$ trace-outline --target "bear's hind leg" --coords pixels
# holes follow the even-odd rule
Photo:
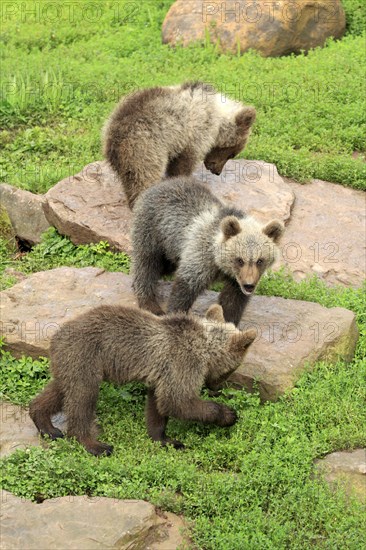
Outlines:
[[[151,243],[147,245],[142,254],[136,253],[133,262],[133,282],[132,286],[138,301],[139,307],[160,316],[165,314],[163,310],[158,303],[156,293],[157,284],[161,276],[165,266],[163,258]]]
[[[76,383],[70,388],[65,396],[65,411],[67,418],[67,435],[70,437],[75,437],[86,449],[90,453],[96,456],[104,454],[109,455],[112,453],[113,447],[107,444],[100,442],[96,439],[95,420],[95,414],[96,406],[99,390],[99,379],[87,380],[83,379],[83,385]]]
[[[41,394],[34,399],[30,404],[29,409],[29,414],[35,425],[42,436],[48,435],[52,439],[62,438],[64,433],[52,424],[51,419],[52,416],[58,413],[62,410],[63,402],[63,394],[56,380],[52,380],[46,387]]]

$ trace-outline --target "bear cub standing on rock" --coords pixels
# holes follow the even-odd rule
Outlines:
[[[198,82],[178,86],[150,88],[130,94],[120,102],[105,125],[103,132],[103,146],[104,154],[121,181],[131,209],[142,191],[167,176],[191,175],[197,162],[204,160],[206,168],[216,175],[220,174],[227,160],[234,157],[245,147],[256,113],[254,108],[229,99],[214,90],[212,86]]]
[[[100,383],[105,379],[121,385],[131,381],[141,381],[149,387],[146,409],[146,419],[148,432],[151,438],[164,444],[171,443],[178,449],[182,444],[167,437],[165,431],[169,415],[181,419],[213,423],[219,426],[230,426],[236,422],[236,412],[225,405],[201,399],[198,394],[204,384],[214,390],[232,373],[239,367],[246,352],[256,335],[255,330],[239,331],[231,324],[225,323],[221,306],[213,305],[207,310],[206,319],[180,314],[174,314],[159,318],[148,312],[120,306],[100,306],[64,324],[51,340],[50,354],[53,379],[39,396],[30,403],[30,415],[41,435],[48,435],[54,440],[64,434],[52,424],[51,417],[63,410],[67,418],[67,435],[75,437],[91,453],[95,455],[112,453],[112,447],[96,440],[95,412]]]
[[[214,282],[220,280],[224,281],[224,287],[219,296],[219,302],[223,308],[225,320],[238,325],[249,298],[264,271],[275,261],[276,243],[282,234],[285,226],[275,219],[263,226],[242,211],[224,205],[204,186],[191,177],[166,180],[148,189],[137,201],[134,211],[135,215],[132,229],[133,263],[133,287],[140,307],[159,315],[164,313],[157,301],[156,295],[157,283],[162,274],[176,269],[176,275],[168,305],[168,312],[188,311],[198,296]]]

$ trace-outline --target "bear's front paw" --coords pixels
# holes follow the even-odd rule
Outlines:
[[[113,450],[113,446],[97,441],[93,442],[83,443],[87,451],[95,456],[99,456],[104,455],[109,456],[112,454]]]
[[[220,408],[220,416],[219,416],[217,424],[220,426],[225,427],[230,426],[236,423],[237,419],[238,419],[236,411],[230,408],[225,405],[221,405]]]
[[[40,431],[40,435],[43,437],[47,436],[50,437],[51,440],[55,440],[59,438],[63,438],[64,436],[63,432],[57,428],[55,427],[53,427],[50,431],[46,431],[48,432],[42,430]]]
[[[181,450],[185,448],[184,444],[177,440],[166,437],[161,441],[162,446],[171,445],[176,449],[179,450]]]

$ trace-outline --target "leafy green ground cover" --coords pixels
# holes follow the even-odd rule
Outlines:
[[[100,157],[100,128],[119,96],[140,87],[199,78],[214,83],[221,91],[258,107],[258,120],[244,156],[275,162],[282,174],[302,180],[315,176],[361,189],[366,189],[363,87],[366,6],[363,0],[343,0],[347,15],[347,36],[309,54],[266,60],[251,52],[241,57],[220,55],[209,43],[176,50],[161,45],[160,26],[172,0],[133,2],[106,2],[49,3],[43,2],[11,2],[3,13],[0,40],[3,81],[0,99],[0,179],[42,193],[63,177],[77,172],[87,163]],[[115,446],[112,457],[95,459],[73,440],[51,442],[48,449],[34,448],[17,452],[1,462],[2,487],[33,500],[73,494],[146,499],[166,510],[185,514],[194,546],[205,549],[246,550],[291,548],[358,549],[365,546],[364,510],[357,501],[347,498],[341,486],[332,491],[322,478],[312,476],[313,460],[335,450],[366,446],[366,340],[365,289],[329,288],[315,278],[296,284],[286,272],[270,274],[261,281],[259,293],[317,302],[327,307],[342,306],[355,312],[361,335],[353,363],[319,364],[301,377],[293,391],[275,403],[260,404],[259,395],[226,389],[219,399],[231,404],[239,414],[239,422],[228,430],[177,421],[170,421],[169,432],[187,445],[183,453],[161,448],[148,439],[144,423],[145,387],[133,383],[122,388],[103,383],[97,408],[104,439]],[[14,285],[15,278],[3,272],[7,266],[27,274],[64,265],[81,267],[91,265],[128,273],[130,262],[128,256],[111,252],[106,243],[77,247],[52,229],[45,234],[43,242],[24,255],[0,238],[0,263],[1,289]],[[27,405],[49,379],[47,359],[14,358],[2,347],[0,354],[1,379],[0,398]],[[35,18],[25,12],[32,6],[37,10]]]
[[[169,425],[169,433],[186,443],[184,452],[161,448],[148,439],[144,423],[145,388],[137,383],[121,387],[103,383],[98,404],[98,415],[103,431],[103,439],[113,444],[116,450],[111,457],[95,459],[73,440],[60,440],[50,444],[48,450],[33,447],[13,454],[2,462],[2,486],[14,493],[34,500],[72,494],[145,499],[166,510],[184,514],[189,526],[192,542],[199,548],[228,550],[302,548],[306,547],[359,549],[365,545],[364,510],[359,503],[345,495],[342,486],[332,491],[321,478],[312,476],[313,460],[335,450],[366,446],[366,390],[364,382],[366,374],[366,335],[364,289],[329,288],[315,278],[297,284],[286,273],[273,273],[263,279],[259,291],[264,294],[314,301],[327,307],[342,306],[355,311],[361,335],[354,361],[349,365],[320,363],[301,377],[294,390],[276,403],[261,404],[258,393],[251,395],[241,391],[225,390],[219,400],[234,406],[240,421],[231,429],[222,429],[173,420]],[[50,229],[39,246],[21,257],[15,257],[0,246],[2,265],[28,273],[61,265],[93,265],[116,271],[129,271],[129,260],[125,255],[111,253],[106,244],[77,247]],[[15,359],[2,348],[0,359],[2,378],[0,397],[24,405],[40,391],[49,378],[47,359]],[[4,287],[13,282],[3,277]]]
[[[365,138],[364,128],[366,117],[363,99],[364,81],[364,50],[366,22],[366,4],[361,0],[343,0],[348,20],[347,34],[341,41],[330,41],[325,48],[319,48],[305,55],[263,59],[253,52],[240,56],[220,55],[215,47],[209,44],[173,49],[161,44],[161,24],[172,0],[145,0],[141,2],[114,1],[80,2],[63,5],[42,2],[14,2],[3,11],[1,38],[1,55],[3,82],[0,100],[0,142],[3,152],[0,161],[1,180],[42,193],[64,177],[77,172],[87,163],[101,157],[100,146],[100,131],[104,121],[120,96],[141,87],[168,85],[190,79],[202,79],[212,83],[222,92],[257,107],[258,117],[250,142],[243,156],[276,163],[281,174],[301,180],[316,177],[362,189],[366,189]]]

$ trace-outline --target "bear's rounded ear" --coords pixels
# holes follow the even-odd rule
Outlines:
[[[232,216],[226,216],[221,222],[220,226],[226,240],[236,235],[241,232],[241,228],[239,220],[235,216],[231,215]]]
[[[234,353],[240,354],[244,354],[255,339],[257,335],[256,330],[252,329],[248,329],[250,330],[243,331],[238,334],[232,335],[229,340],[229,352]]]
[[[222,305],[216,304],[212,304],[208,309],[205,316],[207,320],[208,320],[220,323],[224,323],[225,322]]]
[[[237,115],[236,114],[235,121],[236,125],[240,128],[240,130],[244,132],[248,130],[252,125],[254,122],[256,118],[256,111],[254,107],[250,106],[241,109]]]
[[[283,223],[278,220],[273,220],[268,223],[262,229],[263,233],[276,243],[279,240],[283,233],[285,228],[284,227]]]

